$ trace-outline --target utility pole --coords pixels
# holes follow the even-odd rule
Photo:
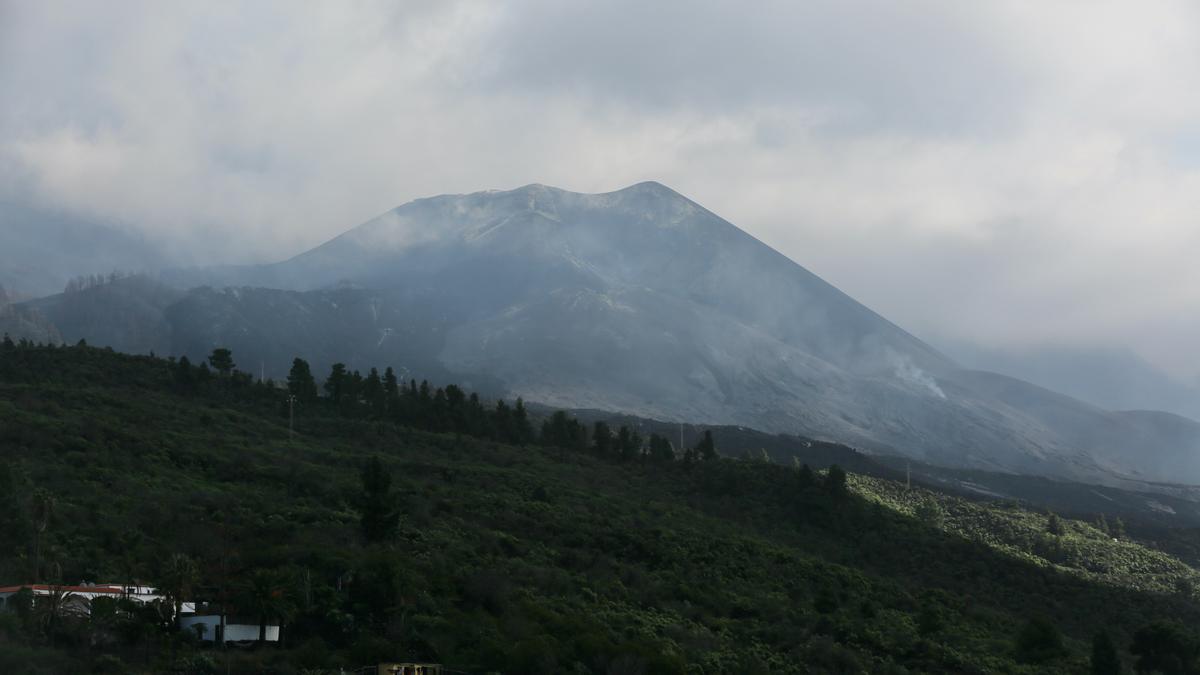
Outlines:
[[[289,408],[289,440],[294,440],[294,405],[297,399],[296,395],[289,394],[288,398]]]
[[[906,490],[911,490],[911,470],[910,461],[906,461]]]

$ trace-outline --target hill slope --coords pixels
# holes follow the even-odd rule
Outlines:
[[[0,481],[7,534],[20,545],[0,550],[0,573],[11,580],[29,573],[29,533],[19,527],[32,496],[45,489],[56,505],[42,541],[42,570],[59,570],[64,580],[168,579],[177,553],[196,562],[195,596],[247,607],[249,590],[266,584],[287,602],[270,610],[285,618],[285,648],[227,657],[196,649],[154,617],[111,618],[112,623],[25,623],[0,615],[1,667],[24,672],[74,672],[99,664],[128,671],[215,669],[225,657],[235,672],[307,668],[314,672],[399,658],[435,659],[466,671],[539,672],[1067,672],[1083,668],[1089,640],[1103,626],[1124,646],[1136,629],[1157,617],[1200,620],[1190,587],[1198,575],[1178,560],[1128,541],[1113,542],[1085,524],[1067,521],[1060,536],[1045,533],[1046,516],[908,490],[897,484],[851,477],[847,495],[831,480],[808,482],[795,470],[760,462],[622,462],[584,450],[509,446],[462,435],[424,433],[371,418],[367,407],[315,401],[301,408],[298,438],[289,442],[282,393],[238,377],[181,383],[175,365],[88,348],[0,350],[0,455],[14,480]],[[364,501],[358,470],[373,455],[394,478],[392,497],[402,513],[399,527],[378,544],[363,545],[357,523]],[[1033,615],[1045,615],[1066,634],[1065,651],[1043,650],[1017,638]],[[940,502],[940,517],[910,515],[931,498]]]

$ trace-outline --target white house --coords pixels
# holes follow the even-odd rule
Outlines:
[[[221,632],[221,617],[220,613],[210,614],[182,615],[180,622],[182,629],[196,632],[201,639],[207,642],[219,641]],[[257,642],[259,635],[259,624],[256,619],[233,616],[227,616],[224,628],[224,641],[228,643]],[[280,629],[278,624],[269,622],[266,626],[265,638],[267,642],[278,642]]]
[[[170,598],[151,587],[134,585],[112,584],[84,584],[78,585],[24,584],[0,588],[0,610],[10,609],[15,595],[23,589],[30,589],[35,604],[56,595],[62,603],[63,613],[83,617],[91,616],[92,601],[98,598],[127,599],[144,604],[159,601],[170,603]],[[183,630],[192,631],[205,641],[211,642],[220,640],[222,633],[220,612],[209,606],[192,602],[182,602],[181,606],[180,625]],[[227,616],[223,632],[224,641],[228,643],[257,642],[259,634],[258,619]],[[267,623],[265,638],[267,642],[279,642],[280,628],[277,623]]]
[[[78,585],[25,584],[5,587],[0,587],[0,609],[6,609],[14,596],[23,589],[28,589],[32,592],[34,603],[39,602],[39,598],[46,598],[60,594],[66,612],[86,616],[90,615],[92,600],[99,597],[118,599],[124,598],[143,604],[158,601],[168,601],[167,597],[150,587],[144,586],[117,584],[85,584]],[[185,602],[181,605],[183,613],[195,612],[195,603]]]

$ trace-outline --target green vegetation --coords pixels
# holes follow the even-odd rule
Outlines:
[[[467,672],[557,673],[952,672],[1113,672],[1111,657],[1171,672],[1195,671],[1195,571],[1167,554],[1104,533],[1092,524],[1055,516],[1059,533],[1050,532],[1050,515],[999,503],[974,502],[832,468],[826,472],[714,457],[711,434],[696,448],[678,449],[656,434],[644,443],[630,427],[584,426],[565,413],[533,420],[520,402],[487,404],[457,388],[397,383],[394,374],[341,372],[320,398],[307,367],[293,367],[287,388],[255,382],[221,357],[211,367],[88,349],[24,346],[0,347],[0,508],[6,546],[0,549],[0,583],[144,580],[168,593],[168,608],[97,605],[88,620],[64,614],[61,601],[16,602],[16,611],[0,613],[0,672],[326,672],[397,659],[437,661]],[[195,635],[175,629],[174,602],[197,597],[283,627],[283,643],[245,650],[203,648]],[[295,396],[295,437],[288,434],[289,396]]]
[[[907,489],[900,483],[857,475],[853,479],[854,490],[864,498],[901,513],[911,513],[917,520],[957,537],[979,543],[1014,559],[1111,586],[1147,591],[1164,596],[1177,595],[1193,601],[1192,589],[1200,580],[1196,570],[1172,556],[1123,538],[1115,538],[1098,524],[1061,518],[1052,513],[1041,513],[1007,502],[987,502],[967,499],[917,488]]]

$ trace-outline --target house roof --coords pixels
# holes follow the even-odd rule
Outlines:
[[[125,593],[125,587],[118,584],[108,584],[88,586],[34,584],[22,584],[20,585],[0,587],[0,594],[17,592],[24,588],[28,588],[36,592],[40,591],[51,592],[55,590],[74,593],[94,593],[120,595]]]

